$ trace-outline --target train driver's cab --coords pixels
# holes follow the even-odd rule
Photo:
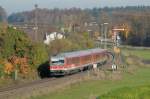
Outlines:
[[[64,64],[64,58],[52,57],[51,58],[50,66],[63,66]]]

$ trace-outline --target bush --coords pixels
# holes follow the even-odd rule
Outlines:
[[[46,46],[42,43],[37,43],[33,44],[32,48],[32,52],[30,53],[31,61],[32,65],[37,68],[38,66],[44,63],[48,60],[48,52]]]
[[[25,33],[19,30],[16,30],[10,27],[4,32],[0,31],[0,42],[3,42],[1,43],[0,44],[0,58],[8,61],[14,65],[15,66],[16,66],[11,59],[14,57],[16,57],[18,59],[27,59],[27,63],[23,63],[23,67],[22,65],[21,68],[23,68],[23,69],[28,67],[30,68],[37,69],[38,66],[44,63],[48,60],[48,56],[47,52],[46,47],[44,44],[40,43],[32,43],[30,39],[29,39]],[[4,73],[4,70],[1,68],[5,68],[4,65],[0,65],[0,75],[1,77]],[[19,69],[19,67],[17,68],[14,69]]]
[[[82,34],[76,33],[68,34],[70,35],[66,38],[62,39],[57,39],[53,41],[49,44],[49,50],[52,55],[58,54],[58,53],[62,52],[66,52],[70,51],[79,50],[93,48],[94,46],[94,41],[90,40],[86,32],[84,33],[80,33]]]

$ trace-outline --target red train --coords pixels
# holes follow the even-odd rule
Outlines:
[[[96,48],[92,49],[77,51],[71,52],[58,54],[57,56],[52,56],[50,59],[50,71],[51,75],[63,75],[70,74],[77,71],[80,71],[92,68],[98,68],[96,67],[100,65],[98,64],[103,64],[109,57],[108,51],[104,49]]]

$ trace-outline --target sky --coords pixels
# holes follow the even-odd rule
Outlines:
[[[86,8],[103,7],[107,7],[105,6],[109,7],[128,6],[139,6],[143,5],[150,6],[150,0],[0,0],[0,6],[1,6],[5,9],[8,14],[10,14],[14,12],[17,12],[30,10],[34,9],[34,5],[37,4],[38,4],[39,9],[40,8],[50,8],[48,9],[57,8],[70,8],[74,7],[81,8]]]

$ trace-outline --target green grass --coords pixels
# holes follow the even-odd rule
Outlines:
[[[99,96],[100,98],[102,95],[102,99],[138,99],[143,99],[143,97],[146,99],[150,99],[149,93],[150,89],[150,68],[148,67],[141,66],[136,68],[136,72],[135,70],[134,73],[130,73],[124,72],[122,74],[122,79],[120,80],[93,80],[85,81],[67,86],[67,87],[54,92],[52,92],[46,95],[43,95],[35,97],[31,97],[31,99],[94,99]],[[139,57],[143,59],[149,60],[150,58],[150,52],[147,50],[141,51],[143,50],[132,50],[130,51],[125,49],[126,53],[134,55]],[[115,98],[115,96],[117,97],[119,98]],[[113,97],[114,95],[114,98]]]
[[[94,96],[96,97],[106,93],[113,90],[124,87],[132,87],[142,85],[146,85],[150,83],[150,69],[148,68],[143,68],[139,70],[132,75],[130,74],[124,74],[124,78],[121,80],[114,81],[110,80],[97,80],[85,81],[80,83],[74,84],[71,86],[52,93],[50,93],[47,95],[45,95],[37,97],[33,97],[30,99],[90,99],[88,98]]]
[[[146,60],[150,60],[150,50],[137,50],[139,49],[135,50],[131,50],[125,49],[122,51],[124,51],[130,55],[133,55]]]
[[[150,83],[149,85],[145,85],[133,87],[125,87],[117,89],[118,90],[111,91],[106,94],[102,95],[96,98],[99,99],[149,99],[150,97]]]

